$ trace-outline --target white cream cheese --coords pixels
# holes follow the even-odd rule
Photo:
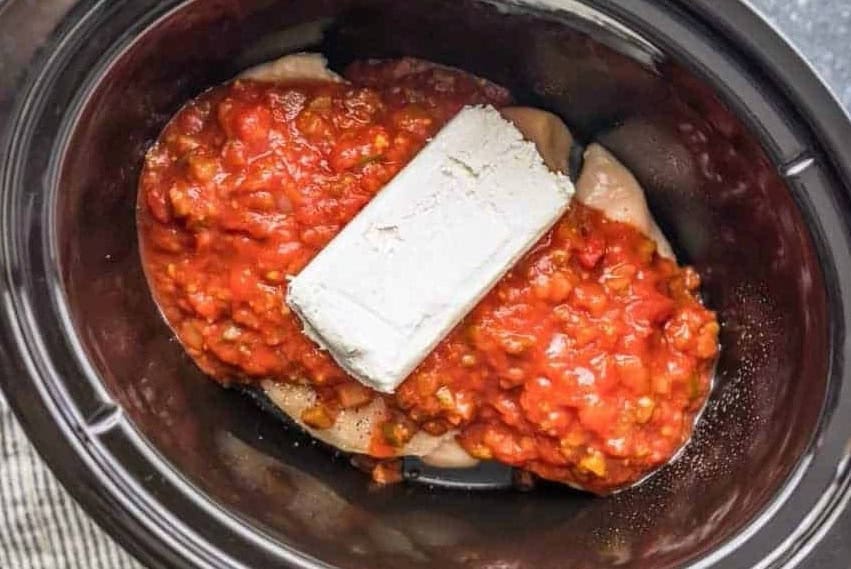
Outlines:
[[[524,140],[519,130],[491,107],[465,107],[368,205],[289,285],[287,302],[305,323],[305,332],[327,350],[344,369],[367,386],[382,392],[392,392],[484,295],[552,225],[566,209],[574,190],[568,177],[548,171],[533,143]]]

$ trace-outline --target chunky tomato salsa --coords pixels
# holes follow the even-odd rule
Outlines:
[[[654,242],[629,226],[607,220],[600,213],[574,203],[567,214],[420,365],[393,396],[375,393],[348,377],[329,356],[301,333],[302,325],[284,302],[288,278],[298,273],[464,104],[487,103],[500,107],[511,102],[507,91],[462,72],[404,61],[354,63],[345,73],[349,83],[309,82],[274,84],[240,80],[206,91],[179,111],[147,154],[140,184],[139,225],[144,264],[156,300],[188,353],[205,372],[223,383],[256,383],[266,379],[314,385],[320,401],[300,418],[315,429],[331,426],[340,410],[364,405],[382,396],[391,412],[374,434],[371,455],[388,456],[420,430],[436,435],[457,430],[459,443],[475,458],[500,460],[546,478],[602,492],[633,482],[664,462],[689,438],[695,416],[708,395],[719,328],[714,314],[702,306],[697,293],[701,281],[695,271],[658,256]]]

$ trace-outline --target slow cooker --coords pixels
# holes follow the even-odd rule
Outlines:
[[[11,40],[1,85],[0,214],[2,285],[2,387],[33,442],[68,489],[113,536],[150,567],[460,567],[505,568],[589,567],[776,567],[796,565],[820,548],[851,498],[851,338],[851,122],[804,62],[745,3],[702,0],[163,0],[84,0],[73,4],[54,31],[50,6],[13,2],[0,9],[0,33]],[[552,486],[530,492],[457,490],[418,483],[376,489],[340,455],[331,454],[234,391],[219,389],[191,364],[157,312],[142,273],[133,214],[142,154],[181,103],[253,63],[304,49],[324,52],[335,68],[359,58],[411,55],[457,66],[509,87],[520,101],[555,111],[585,140],[602,139],[646,187],[653,210],[681,257],[703,274],[706,303],[720,314],[722,350],[714,390],[691,443],[673,463],[640,486],[603,499]]]

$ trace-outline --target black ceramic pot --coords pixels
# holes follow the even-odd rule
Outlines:
[[[836,103],[793,51],[742,3],[705,0],[551,0],[521,1],[399,0],[127,0],[78,2],[48,38],[41,20],[57,2],[12,2],[0,11],[0,33],[11,50],[4,64],[0,179],[2,387],[33,441],[65,485],[100,523],[144,562],[156,567],[594,567],[772,567],[795,563],[813,549],[848,504],[851,421],[851,346],[846,335],[851,319],[851,125]],[[140,266],[134,222],[136,182],[145,149],[180,103],[250,64],[302,48],[321,49],[338,69],[356,57],[414,55],[461,67],[510,87],[521,101],[557,111],[583,140],[601,139],[635,172],[648,190],[655,213],[681,255],[704,275],[706,300],[722,320],[722,351],[713,397],[687,450],[670,466],[639,487],[605,499],[548,486],[529,493],[450,491],[408,484],[378,490],[348,464],[258,410],[245,396],[221,389],[201,375],[182,352],[152,303]],[[9,81],[26,69],[13,91]]]

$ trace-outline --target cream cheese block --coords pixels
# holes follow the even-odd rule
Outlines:
[[[392,392],[506,272],[525,254],[565,211],[575,190],[567,176],[549,171],[533,143],[525,140],[519,130],[490,106],[465,107],[289,284],[286,303],[301,317],[306,334],[329,352],[342,368],[364,384],[381,392]]]

